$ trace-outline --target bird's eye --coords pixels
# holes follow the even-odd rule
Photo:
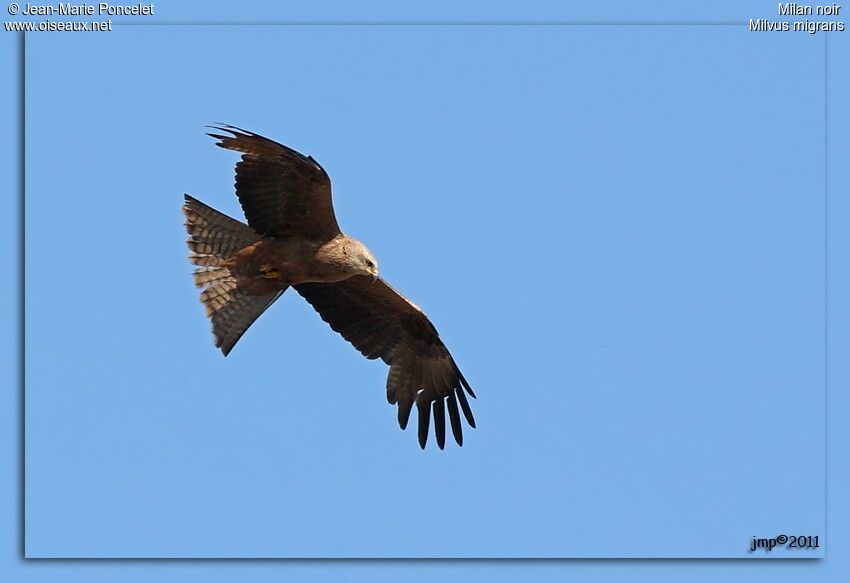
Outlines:
[[[370,268],[374,267],[374,265],[372,261],[370,260],[366,260],[366,266]]]

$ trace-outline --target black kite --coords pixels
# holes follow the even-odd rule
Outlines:
[[[421,448],[426,445],[432,413],[438,447],[444,448],[446,406],[454,438],[460,446],[463,440],[460,410],[472,428],[476,425],[464,391],[476,397],[425,313],[379,277],[377,261],[365,245],[341,232],[334,213],[329,176],[314,159],[254,133],[227,125],[213,128],[223,133],[210,133],[220,147],[243,153],[236,167],[235,189],[248,224],[232,219],[186,194],[183,208],[196,285],[202,289],[201,300],[212,323],[215,344],[226,356],[256,318],[291,286],[319,313],[320,317],[369,359],[381,358],[390,367],[387,380],[387,400],[398,405],[398,424],[405,430],[414,402],[418,411],[418,437]]]

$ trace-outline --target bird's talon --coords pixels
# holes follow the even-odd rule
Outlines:
[[[279,272],[270,264],[261,264],[259,267],[260,272],[262,273],[264,278],[272,279],[277,278],[280,276]]]

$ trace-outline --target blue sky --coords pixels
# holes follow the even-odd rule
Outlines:
[[[27,42],[27,552],[32,556],[744,556],[750,537],[824,532],[823,38],[801,35],[765,37],[732,27],[333,27],[135,27],[105,37],[32,35]],[[258,321],[227,360],[215,352],[190,278],[179,209],[183,191],[238,217],[232,185],[233,154],[214,148],[201,127],[215,120],[243,125],[314,156],[330,171],[342,228],[364,240],[380,258],[384,276],[428,311],[480,398],[473,404],[479,424],[461,448],[418,450],[413,432],[400,433],[383,395],[385,366],[366,361],[327,328],[300,298],[288,294]]]

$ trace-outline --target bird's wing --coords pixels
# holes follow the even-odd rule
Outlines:
[[[418,434],[420,446],[424,448],[427,440],[432,412],[438,447],[444,448],[447,407],[452,432],[457,443],[462,446],[461,410],[471,428],[476,426],[464,389],[471,395],[475,395],[427,316],[414,304],[405,298],[381,279],[375,281],[365,276],[356,276],[337,283],[308,283],[295,286],[296,291],[308,301],[329,325],[369,359],[382,358],[390,367],[387,380],[387,398],[390,404],[398,404],[398,424],[405,430],[414,402],[418,411]]]
[[[283,145],[256,134],[230,126],[212,126],[221,133],[209,133],[220,147],[243,153],[236,167],[235,189],[248,223],[254,231],[262,235],[278,238],[294,237],[323,242],[331,239],[340,233],[333,209],[330,180],[324,169],[313,159]]]

